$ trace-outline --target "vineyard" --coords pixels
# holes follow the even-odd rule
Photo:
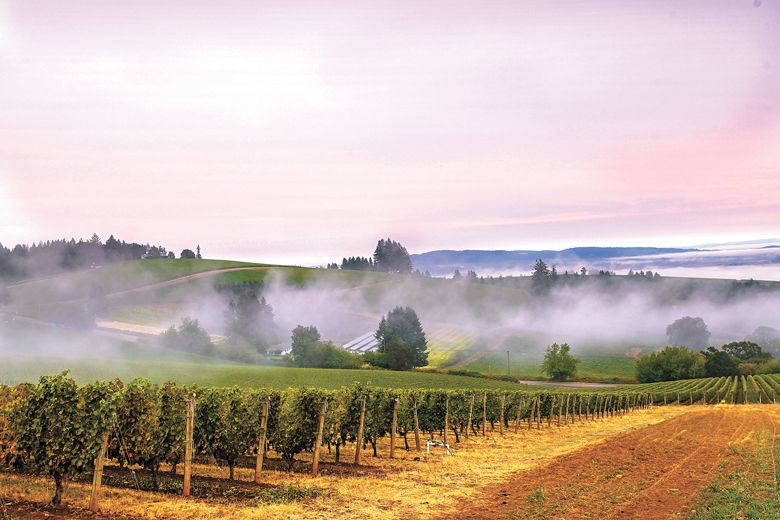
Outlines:
[[[233,481],[236,467],[254,468],[254,481],[261,484],[263,471],[305,471],[317,476],[321,447],[335,453],[335,465],[358,467],[365,454],[393,458],[400,450],[422,452],[431,440],[451,447],[477,437],[562,426],[629,414],[634,409],[666,404],[774,403],[780,391],[780,376],[754,376],[669,382],[588,391],[550,388],[539,390],[472,389],[458,390],[383,389],[360,385],[333,390],[307,388],[279,389],[248,389],[181,386],[171,383],[157,385],[145,380],[98,382],[80,386],[65,374],[40,378],[39,383],[0,387],[0,462],[6,471],[46,475],[54,479],[54,505],[61,501],[64,479],[93,480],[94,509],[97,505],[104,464],[111,464],[113,468],[141,468],[149,478],[142,485],[149,490],[208,497],[201,489],[191,486],[194,460],[206,460],[229,468],[229,481]],[[141,485],[134,471],[132,481],[118,479],[114,470],[109,485]],[[341,457],[348,446],[349,461]]]
[[[159,489],[158,475],[164,463],[175,473],[184,465],[184,476],[181,492],[188,495],[192,458],[205,457],[225,464],[234,476],[234,468],[252,458],[256,482],[260,481],[265,458],[271,454],[281,461],[280,469],[292,470],[296,465],[311,464],[311,470],[316,476],[320,446],[335,450],[336,463],[340,463],[340,452],[348,444],[353,446],[354,460],[347,461],[359,465],[364,449],[377,457],[379,446],[389,444],[389,458],[399,449],[422,451],[428,438],[449,444],[467,441],[469,437],[525,428],[536,429],[624,414],[635,408],[650,405],[650,395],[631,391],[590,393],[553,390],[532,391],[476,390],[423,390],[381,389],[358,385],[338,390],[302,388],[283,390],[189,387],[168,383],[158,386],[145,380],[100,382],[79,386],[65,374],[42,377],[39,383],[0,387],[0,461],[13,470],[44,474],[55,480],[54,504],[61,500],[63,478],[82,478],[92,472],[98,480],[105,460],[122,466],[143,468],[150,473],[150,489]],[[302,460],[302,453],[312,453]]]
[[[653,404],[691,404],[695,403],[706,404],[753,404],[776,403],[780,396],[780,374],[770,374],[766,375],[755,375],[728,377],[719,377],[645,384],[636,386],[637,390],[648,394]]]

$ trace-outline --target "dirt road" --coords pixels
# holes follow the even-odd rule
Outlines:
[[[773,407],[718,407],[710,410],[694,412],[639,430],[624,434],[557,459],[551,464],[517,474],[506,482],[486,488],[479,499],[441,517],[451,519],[541,518],[572,519],[654,519],[687,517],[697,495],[724,469],[719,467],[730,446],[743,442],[761,432],[773,440],[780,415]]]

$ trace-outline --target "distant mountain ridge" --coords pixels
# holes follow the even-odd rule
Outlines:
[[[698,248],[628,247],[577,247],[560,250],[438,250],[411,255],[413,266],[421,271],[429,271],[433,276],[451,275],[456,269],[462,271],[473,270],[479,272],[529,272],[535,261],[540,258],[549,264],[572,270],[584,266],[591,267],[599,262],[618,258],[698,252]]]

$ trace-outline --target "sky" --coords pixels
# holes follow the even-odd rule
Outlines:
[[[239,2],[0,0],[0,242],[5,244],[93,234],[163,244],[176,251],[200,243],[205,256],[307,264],[372,253],[377,238],[391,236],[413,252],[441,249],[526,249],[597,245],[684,245],[780,236],[780,0],[430,1]]]

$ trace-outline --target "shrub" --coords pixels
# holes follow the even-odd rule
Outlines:
[[[647,355],[640,356],[636,365],[637,380],[641,383],[696,378],[703,377],[705,373],[704,360],[702,356],[685,347],[667,347],[661,350]]]

